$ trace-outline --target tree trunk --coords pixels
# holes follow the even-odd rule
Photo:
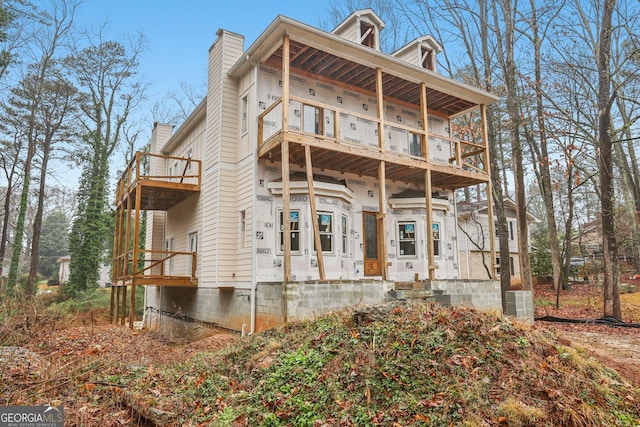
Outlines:
[[[601,213],[604,253],[604,303],[603,312],[605,316],[613,316],[621,319],[621,312],[618,283],[618,249],[614,223],[614,201],[612,149],[612,144],[610,132],[611,122],[610,110],[615,96],[611,97],[611,73],[610,66],[612,23],[612,14],[616,4],[615,0],[604,0],[604,4],[597,61],[598,77],[598,166],[600,177]]]
[[[42,226],[44,200],[46,191],[46,179],[48,162],[51,149],[51,140],[45,142],[43,149],[43,156],[41,168],[37,210],[34,219],[32,236],[30,268],[27,283],[27,289],[35,289],[38,265],[39,265],[39,245]]]

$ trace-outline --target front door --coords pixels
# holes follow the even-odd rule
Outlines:
[[[378,234],[377,213],[375,212],[363,212],[363,221],[364,269],[364,276],[377,276],[382,274],[381,262],[379,252],[379,241]]]

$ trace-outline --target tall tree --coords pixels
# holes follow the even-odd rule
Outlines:
[[[612,78],[611,71],[611,42],[613,29],[612,22],[612,16],[616,4],[616,0],[604,0],[599,37],[597,61],[598,79],[598,94],[597,98],[598,110],[598,169],[600,177],[601,212],[604,253],[604,314],[621,318],[621,311],[618,282],[618,247],[615,231],[613,169],[613,148],[611,134],[611,109],[615,99],[615,93],[611,93]]]
[[[27,280],[27,289],[34,289],[39,261],[39,250],[40,236],[44,211],[44,202],[46,195],[46,185],[49,160],[56,141],[67,140],[72,136],[70,123],[75,107],[74,98],[76,94],[76,90],[74,86],[60,75],[56,75],[44,83],[41,106],[37,115],[37,119],[41,128],[41,138],[39,146],[40,156],[40,170],[38,196],[38,200],[32,230],[30,268]]]
[[[143,97],[144,87],[136,79],[139,58],[144,48],[144,38],[138,37],[128,49],[119,42],[104,40],[102,30],[96,36],[87,35],[88,47],[76,47],[66,62],[70,68],[81,91],[82,114],[80,120],[84,134],[82,142],[77,151],[78,158],[83,161],[83,173],[78,194],[78,207],[73,222],[70,239],[70,250],[71,258],[69,282],[65,289],[66,293],[73,294],[97,285],[100,265],[108,249],[110,217],[107,208],[110,158],[121,142],[123,129],[133,109]]]
[[[562,266],[561,254],[556,225],[553,190],[550,168],[553,161],[549,151],[546,120],[547,116],[544,95],[545,91],[543,78],[542,45],[555,18],[562,8],[562,3],[555,5],[540,8],[535,0],[529,0],[529,15],[522,18],[528,24],[522,34],[529,39],[533,49],[534,75],[530,84],[533,94],[535,108],[530,111],[533,115],[530,129],[527,122],[523,123],[525,130],[524,134],[533,158],[533,166],[539,186],[540,191],[545,207],[544,211],[547,222],[548,240],[551,258],[553,286],[557,290],[561,288]],[[539,19],[539,11],[543,14],[552,15],[543,22]],[[527,112],[524,108],[521,115],[526,116]],[[537,124],[537,128],[534,128],[533,123]]]
[[[14,288],[17,281],[20,259],[22,255],[26,213],[30,189],[31,171],[38,144],[43,136],[43,130],[39,115],[43,106],[44,96],[51,75],[56,73],[56,53],[72,28],[75,7],[72,3],[70,9],[65,1],[53,4],[51,14],[45,14],[46,23],[32,43],[37,56],[37,61],[29,67],[28,73],[14,89],[5,110],[12,117],[5,117],[17,129],[23,128],[22,134],[26,142],[26,154],[23,166],[23,184],[17,223],[15,228],[13,249],[8,279],[8,289]],[[24,292],[29,296],[33,291],[33,282],[28,281]]]

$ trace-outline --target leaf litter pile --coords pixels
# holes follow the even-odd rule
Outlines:
[[[575,350],[548,330],[536,331],[533,327],[491,314],[464,308],[445,308],[430,304],[413,305],[392,305],[343,311],[311,321],[292,323],[243,339],[226,335],[215,335],[191,345],[169,346],[149,334],[138,334],[113,326],[57,330],[51,328],[39,347],[33,340],[10,343],[0,332],[1,345],[21,346],[47,360],[33,362],[44,368],[36,375],[12,375],[3,380],[0,404],[46,404],[42,399],[60,399],[65,408],[66,425],[152,425],[147,419],[158,425],[267,426],[405,426],[409,425],[526,426],[634,426],[640,423],[640,390],[583,352]]]

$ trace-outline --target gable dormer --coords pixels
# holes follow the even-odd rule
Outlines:
[[[442,47],[432,37],[427,35],[415,39],[392,54],[392,56],[431,71],[436,71],[437,60],[436,59],[437,54],[442,51]]]
[[[350,15],[332,31],[332,33],[351,41],[374,49],[380,51],[380,42],[379,33],[386,26],[383,20],[371,9],[362,9],[354,12]]]

